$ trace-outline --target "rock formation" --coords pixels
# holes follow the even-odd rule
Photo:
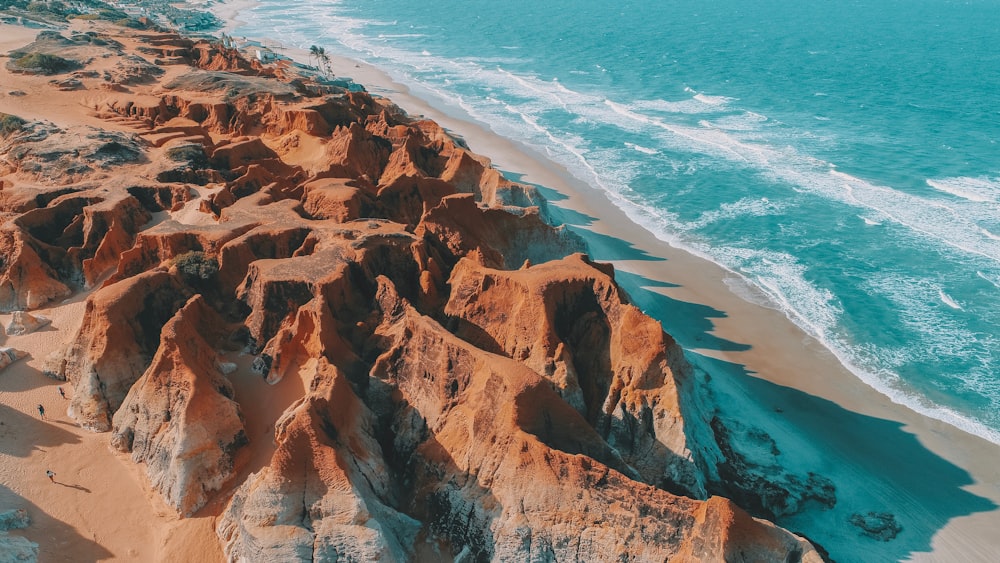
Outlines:
[[[0,370],[4,369],[10,365],[26,356],[25,352],[8,347],[0,347]]]
[[[29,334],[36,331],[45,326],[50,324],[51,320],[41,315],[35,316],[23,311],[16,311],[12,313],[11,320],[7,327],[6,332],[9,336]]]
[[[48,374],[73,385],[70,414],[81,426],[110,433],[111,445],[144,466],[149,482],[180,515],[190,516],[215,499],[222,512],[216,527],[227,558],[234,561],[379,560],[820,560],[809,542],[752,515],[716,493],[729,493],[758,517],[790,513],[805,500],[836,501],[822,477],[777,474],[775,486],[731,440],[743,430],[720,423],[683,351],[615,284],[613,267],[591,262],[575,234],[545,222],[544,203],[531,187],[512,182],[431,121],[411,119],[391,102],[247,60],[231,49],[166,33],[99,29],[88,42],[47,33],[25,51],[58,44],[74,48],[79,87],[103,93],[90,99],[93,121],[103,120],[107,128],[26,121],[3,140],[0,309],[29,311],[81,291],[91,291],[76,336],[49,363]],[[273,405],[257,405],[238,394],[232,382],[246,374],[246,363],[276,389],[290,383],[298,395]],[[270,437],[248,436],[244,419],[272,408],[283,410]],[[89,64],[103,53],[120,58],[114,73],[91,73]],[[268,453],[260,469],[248,475],[245,451]],[[226,357],[241,349],[253,362]]]
[[[144,463],[151,483],[179,513],[189,516],[206,503],[210,495],[221,487],[232,474],[234,452],[247,443],[239,406],[235,401],[232,386],[215,368],[215,342],[224,335],[218,332],[214,313],[201,296],[194,296],[170,319],[161,331],[160,344],[152,363],[139,380],[135,382],[114,416],[111,443],[119,451],[132,453],[133,461]]]
[[[39,545],[23,537],[9,535],[8,530],[27,528],[30,524],[30,519],[25,509],[11,509],[0,513],[0,563],[32,563],[36,561],[39,553]]]

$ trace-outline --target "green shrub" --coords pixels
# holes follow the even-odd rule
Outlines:
[[[16,59],[13,63],[15,67],[26,70],[33,70],[40,71],[46,74],[52,74],[72,69],[77,66],[74,61],[54,55],[43,53],[30,53]]]
[[[126,17],[114,21],[115,25],[135,29],[145,29],[146,25],[137,19]]]
[[[174,260],[174,264],[185,281],[194,285],[200,284],[215,277],[219,270],[218,265],[214,258],[210,257],[203,252],[199,251],[192,251],[177,256]]]
[[[125,12],[109,7],[104,7],[99,9],[97,13],[105,20],[114,21],[127,18],[128,16]]]
[[[69,12],[68,8],[64,3],[59,1],[45,2],[34,1],[27,4],[27,10],[37,14],[50,14],[60,16],[66,16]]]
[[[20,131],[26,122],[26,121],[16,116],[8,114],[0,113],[0,136],[5,137],[15,132]]]

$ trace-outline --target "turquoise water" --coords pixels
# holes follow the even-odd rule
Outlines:
[[[899,0],[808,2],[782,0],[698,2],[643,0],[405,2],[401,0],[315,0],[309,3],[263,0],[237,34],[274,37],[298,46],[317,45],[379,66],[441,103],[485,123],[496,132],[532,145],[597,189],[606,191],[633,219],[659,237],[707,257],[744,276],[798,324],[823,341],[856,375],[899,402],[1000,444],[1000,98],[1000,3],[993,1]]]

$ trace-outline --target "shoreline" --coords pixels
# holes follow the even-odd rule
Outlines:
[[[813,448],[809,463],[828,468],[826,475],[837,481],[840,506],[869,495],[880,500],[866,509],[862,501],[827,512],[811,511],[778,523],[792,528],[806,517],[831,520],[833,515],[892,507],[895,495],[911,495],[897,503],[906,510],[894,510],[905,530],[898,540],[886,544],[860,545],[858,549],[887,549],[917,560],[946,556],[981,561],[1000,550],[1000,538],[991,537],[991,514],[1000,502],[1000,475],[994,464],[1000,457],[1000,446],[892,401],[848,369],[826,346],[794,324],[783,312],[748,301],[731,287],[737,275],[710,261],[664,242],[637,224],[600,192],[532,149],[493,133],[487,126],[444,105],[433,93],[417,91],[392,79],[387,73],[362,61],[331,55],[332,66],[338,76],[348,76],[374,94],[389,98],[412,116],[425,116],[466,141],[472,150],[487,157],[511,179],[540,186],[552,214],[586,239],[593,259],[615,264],[618,281],[645,312],[656,319],[682,344],[690,360],[712,376],[715,399],[732,409],[735,395],[748,395],[753,407],[746,416],[770,431],[779,445],[803,444]],[[226,22],[225,33],[240,29],[239,15],[257,2],[240,0],[211,6],[212,11]],[[833,535],[832,541],[814,538],[827,548],[857,542],[857,537]],[[308,61],[305,50],[288,48],[284,51],[300,62]],[[845,490],[840,481],[853,477],[860,485]],[[957,499],[943,499],[941,490],[950,491]],[[911,538],[918,530],[924,538]],[[843,532],[852,531],[845,521]]]

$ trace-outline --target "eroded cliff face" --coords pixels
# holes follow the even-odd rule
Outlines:
[[[584,255],[577,254],[519,271],[487,269],[465,258],[453,270],[449,281],[452,291],[444,312],[453,320],[455,335],[517,360],[549,380],[564,401],[580,413],[608,444],[621,454],[631,470],[644,481],[681,494],[702,498],[706,497],[705,478],[721,458],[698,397],[693,374],[680,349],[657,323],[630,304],[614,282],[611,266],[594,264]]]
[[[144,466],[149,482],[180,515],[193,515],[214,499],[222,509],[216,527],[227,557],[233,561],[430,560],[434,559],[613,561],[819,560],[810,543],[745,512],[718,492],[735,496],[757,515],[785,514],[807,500],[834,501],[833,491],[819,475],[789,476],[770,466],[763,473],[730,439],[744,430],[721,423],[681,350],[616,284],[612,267],[589,261],[577,236],[543,221],[533,188],[513,183],[430,121],[412,120],[389,102],[246,61],[230,50],[165,34],[130,33],[102,49],[132,62],[118,74],[78,76],[83,87],[104,92],[92,100],[92,119],[107,126],[73,138],[115,157],[85,172],[70,149],[53,157],[65,174],[39,175],[30,163],[50,153],[38,144],[68,126],[30,122],[4,139],[0,155],[23,155],[4,172],[0,308],[29,309],[93,288],[74,340],[50,361],[49,375],[69,381],[74,390],[70,413],[83,427],[110,432],[111,445]],[[245,417],[273,408],[239,396],[230,381],[235,354],[253,357],[250,368],[277,389],[289,381],[299,385],[268,436],[248,436]],[[253,452],[269,454],[253,473],[245,465]],[[142,69],[153,55],[160,73]]]
[[[191,298],[163,327],[156,355],[149,367],[134,384],[113,417],[111,445],[120,452],[130,452],[134,461],[145,464],[146,472],[153,487],[160,491],[169,505],[185,516],[193,515],[231,476],[233,471],[233,456],[236,450],[247,443],[240,407],[235,401],[232,385],[216,368],[216,347],[225,334],[219,330],[224,325],[199,294]]]

